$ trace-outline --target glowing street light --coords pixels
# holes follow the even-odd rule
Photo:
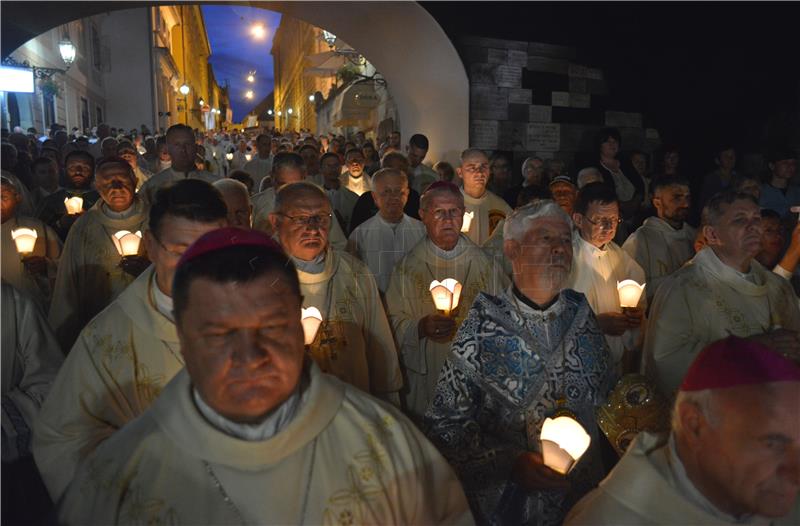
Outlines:
[[[198,101],[199,106],[203,107],[205,103],[203,98],[200,98]]]
[[[265,27],[262,24],[258,23],[251,26],[250,32],[253,37],[257,39],[261,39],[265,37],[267,32]]]
[[[255,71],[250,71],[247,76],[246,79],[248,82],[253,83],[255,80]]]
[[[252,90],[248,90],[247,92],[246,90],[245,97],[248,99],[252,99],[254,96],[254,94]]]
[[[279,117],[282,116],[282,111],[279,110],[277,113],[277,117],[278,115]]]
[[[309,94],[308,100],[311,102],[315,102],[315,97],[312,93],[310,96]]]
[[[293,109],[291,107],[287,109],[287,113],[290,115],[294,114],[293,113]]]
[[[76,57],[76,48],[68,36],[64,36],[64,37],[59,43],[59,51],[62,58],[68,69],[74,61]]]
[[[268,113],[268,115],[272,116],[274,113],[272,109],[269,109],[267,113]]]
[[[190,87],[186,84],[184,84],[179,87],[179,91],[183,96],[188,95],[189,91],[190,93]]]

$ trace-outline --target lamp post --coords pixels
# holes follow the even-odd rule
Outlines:
[[[188,95],[190,91],[190,87],[184,83],[179,88],[179,92],[185,97],[182,99],[178,99],[183,101],[184,105],[185,122],[184,124],[188,125],[188,99],[187,95]]]

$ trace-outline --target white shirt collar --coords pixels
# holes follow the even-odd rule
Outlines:
[[[173,304],[173,299],[169,296],[162,292],[158,286],[155,273],[154,271],[151,285],[153,293],[153,299],[155,304],[156,310],[166,317],[172,322],[174,323]]]

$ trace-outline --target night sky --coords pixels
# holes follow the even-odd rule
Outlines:
[[[234,122],[239,123],[250,110],[273,90],[274,84],[273,60],[270,52],[275,31],[279,24],[281,15],[275,12],[262,9],[235,5],[204,5],[202,9],[212,52],[210,59],[218,84],[223,85],[227,82],[230,86],[230,96]],[[250,36],[250,27],[256,22],[261,22],[267,29],[267,36],[259,41]],[[255,83],[248,83],[245,78],[250,70],[256,70]],[[249,88],[255,92],[252,100],[246,100],[245,93]]]

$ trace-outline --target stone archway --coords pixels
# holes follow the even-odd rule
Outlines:
[[[241,4],[275,11],[297,18],[335,33],[369,59],[385,77],[396,101],[401,120],[401,133],[406,141],[412,133],[423,133],[429,137],[431,146],[429,158],[456,162],[460,152],[468,146],[469,124],[469,82],[462,62],[452,43],[434,18],[416,2],[235,2]],[[172,3],[168,2],[36,2],[3,2],[2,33],[2,53],[5,57],[28,40],[52,28],[70,21],[103,12]]]

